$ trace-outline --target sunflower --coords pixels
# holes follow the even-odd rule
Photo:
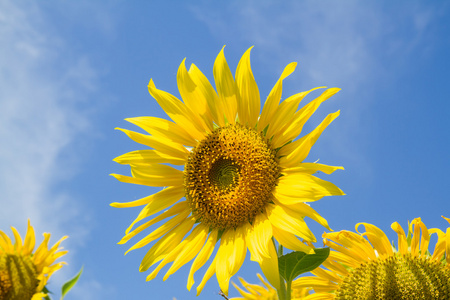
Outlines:
[[[264,280],[264,278],[259,274],[257,275],[263,285],[252,284],[248,283],[243,278],[239,278],[241,284],[244,288],[241,288],[233,282],[234,287],[238,290],[242,297],[229,298],[232,300],[279,300],[277,290]],[[302,299],[309,294],[309,288],[303,288],[301,289],[292,289],[291,294],[291,300],[298,300]]]
[[[50,233],[43,233],[44,239],[34,253],[33,252],[35,245],[35,234],[34,229],[28,220],[28,227],[24,242],[16,229],[11,227],[15,240],[14,245],[10,238],[2,231],[0,231],[0,299],[9,300],[36,300],[46,296],[46,294],[42,292],[48,280],[52,274],[63,266],[64,262],[54,262],[69,251],[60,251],[59,245],[67,236],[62,238],[49,249],[48,245]]]
[[[164,187],[161,191],[147,197],[128,203],[111,203],[115,207],[132,207],[146,205],[128,228],[119,244],[123,244],[151,225],[164,220],[162,224],[130,248],[127,252],[158,240],[148,251],[141,264],[140,271],[147,271],[151,265],[161,262],[148,276],[147,280],[153,279],[166,264],[173,262],[163,280],[194,258],[188,277],[187,287],[189,291],[194,283],[194,273],[209,260],[218,242],[217,250],[197,290],[198,295],[210,277],[215,274],[223,292],[227,295],[230,278],[238,271],[244,260],[248,248],[251,254],[251,259],[259,263],[263,272],[274,287],[279,286],[278,264],[276,252],[272,237],[288,249],[310,251],[296,236],[309,241],[315,241],[315,237],[307,227],[304,217],[309,217],[329,229],[327,222],[305,202],[315,201],[329,195],[343,195],[342,191],[333,184],[311,175],[319,171],[329,174],[343,168],[315,163],[303,163],[313,145],[326,127],[338,116],[339,112],[330,114],[311,132],[298,139],[304,124],[322,103],[340,90],[336,88],[327,89],[318,97],[297,111],[300,101],[314,89],[291,96],[280,104],[283,80],[295,70],[296,63],[288,64],[269,95],[260,114],[260,94],[250,66],[250,47],[241,58],[234,78],[227,64],[222,48],[214,63],[213,73],[217,92],[198,68],[192,64],[188,72],[184,59],[177,72],[177,85],[184,103],[172,95],[157,88],[151,79],[147,89],[173,121],[154,117],[141,117],[125,119],[145,130],[146,134],[118,128],[134,141],[152,148],[128,153],[114,159],[121,164],[128,164],[131,168],[131,176],[112,174],[118,181],[149,186]],[[135,223],[153,215],[151,219],[132,230]],[[184,171],[175,166],[184,166]]]
[[[398,249],[392,246],[384,232],[375,226],[367,223],[357,223],[356,232],[344,231],[324,234],[324,243],[335,251],[330,252],[329,258],[323,264],[324,268],[318,268],[311,272],[316,276],[302,277],[293,282],[292,287],[297,289],[312,287],[316,292],[303,299],[428,299],[450,299],[450,227],[444,232],[436,228],[428,229],[420,218],[416,218],[408,225],[408,236],[396,221],[390,226],[398,235]],[[433,253],[429,253],[430,236],[437,233],[437,241]],[[359,233],[358,228],[361,225],[365,227],[365,232]]]

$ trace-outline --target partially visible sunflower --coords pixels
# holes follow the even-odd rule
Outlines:
[[[311,132],[296,140],[307,120],[323,102],[340,90],[336,88],[327,89],[318,97],[297,111],[300,102],[311,90],[288,97],[280,104],[283,80],[295,70],[296,62],[287,66],[267,98],[260,115],[260,94],[250,66],[250,47],[241,58],[234,78],[228,66],[222,49],[216,59],[213,70],[217,92],[197,67],[192,64],[188,72],[183,59],[177,74],[177,85],[184,103],[172,95],[156,88],[152,79],[148,86],[149,92],[173,121],[154,117],[139,117],[126,120],[144,129],[148,134],[119,129],[135,141],[151,148],[128,153],[116,158],[115,162],[131,165],[131,176],[111,174],[120,181],[142,185],[166,187],[155,194],[129,203],[111,203],[115,207],[130,207],[146,205],[131,224],[119,244],[123,244],[145,229],[158,222],[165,220],[159,227],[134,245],[128,251],[139,248],[157,240],[144,257],[139,271],[146,271],[151,266],[160,262],[146,279],[152,280],[166,264],[173,262],[166,274],[164,280],[194,258],[188,278],[187,289],[191,288],[194,283],[194,273],[208,261],[218,241],[220,245],[197,290],[198,295],[210,277],[216,274],[221,289],[227,295],[230,278],[241,268],[248,248],[251,254],[251,259],[259,263],[263,272],[274,287],[279,286],[278,263],[273,237],[286,248],[308,252],[310,248],[301,243],[298,237],[311,242],[316,240],[303,219],[307,216],[329,229],[327,222],[305,202],[316,201],[325,196],[343,195],[342,191],[333,184],[312,175],[319,171],[329,174],[342,167],[303,162],[312,147],[325,128],[338,116],[339,112],[328,115],[322,123]],[[131,231],[137,222],[160,212],[169,209]],[[184,166],[184,172],[169,164]]]
[[[238,290],[242,297],[237,297],[229,299],[231,300],[237,300],[246,299],[250,300],[252,299],[277,300],[278,298],[277,294],[277,290],[273,288],[270,284],[265,281],[263,277],[259,273],[257,275],[263,285],[251,284],[247,282],[242,278],[239,278],[241,284],[244,288],[241,288],[233,282],[234,287]]]
[[[408,237],[396,221],[390,226],[398,235],[398,249],[392,246],[384,232],[375,226],[367,223],[357,223],[356,232],[344,231],[323,234],[324,243],[335,251],[330,252],[329,258],[323,263],[324,268],[318,268],[311,272],[316,276],[301,277],[293,282],[292,287],[298,289],[312,287],[315,293],[303,298],[307,300],[316,299],[422,299],[430,300],[435,299],[450,299],[450,227],[444,232],[436,228],[428,229],[420,218],[416,218],[409,224]],[[430,235],[437,234],[437,241],[433,253],[429,252]],[[359,233],[358,228],[361,225],[365,226],[365,232]],[[449,223],[450,219],[445,218]]]
[[[231,300],[279,300],[277,290],[264,280],[264,278],[260,274],[256,274],[261,281],[262,285],[253,284],[247,283],[244,279],[240,278],[239,279],[243,288],[241,288],[233,282],[234,287],[238,290],[242,297],[229,298]],[[297,288],[291,290],[291,300],[298,300],[302,299],[309,294],[309,288],[303,288],[299,289]]]
[[[35,234],[34,229],[28,220],[28,227],[24,242],[16,229],[11,227],[15,240],[14,245],[10,238],[4,232],[0,230],[0,299],[5,300],[36,300],[41,299],[47,295],[42,292],[48,280],[52,274],[63,266],[64,262],[54,262],[69,251],[60,251],[59,245],[67,236],[62,238],[49,249],[48,245],[50,233],[43,233],[44,239],[34,253],[35,243]]]

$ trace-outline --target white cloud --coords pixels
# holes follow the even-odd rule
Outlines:
[[[45,16],[35,4],[10,1],[0,1],[0,80],[1,84],[0,93],[0,229],[8,232],[11,225],[17,227],[23,236],[26,229],[26,222],[28,217],[36,230],[37,239],[40,243],[42,232],[52,232],[51,244],[64,235],[70,235],[73,242],[64,241],[65,248],[88,233],[86,217],[79,214],[82,208],[74,198],[63,191],[56,191],[57,184],[73,176],[76,163],[71,157],[69,147],[73,148],[74,139],[89,128],[87,116],[79,106],[89,93],[94,90],[96,74],[87,57],[80,55],[64,55],[71,52],[63,37],[58,34],[55,28],[46,23]]]
[[[344,89],[327,104],[335,110],[342,109],[341,113],[346,115],[334,121],[339,124],[331,126],[321,139],[326,145],[317,151],[318,157],[330,157],[329,149],[339,156],[366,170],[370,177],[370,164],[365,156],[365,147],[369,147],[370,137],[367,121],[362,117],[376,100],[377,84],[383,84],[393,76],[391,63],[398,63],[398,57],[404,57],[419,45],[424,36],[434,12],[433,8],[424,9],[421,5],[410,5],[388,9],[379,3],[361,3],[357,1],[231,1],[223,5],[218,9],[208,2],[193,6],[192,10],[198,19],[204,22],[216,38],[222,42],[234,41],[226,46],[236,48],[236,43],[247,46],[256,45],[253,54],[253,65],[260,64],[266,65],[262,69],[279,75],[285,64],[292,61],[298,61],[298,68],[284,88],[287,93],[298,92],[300,88],[304,89],[323,85],[340,87]],[[407,35],[403,30],[410,30]]]
[[[230,5],[219,11],[204,5],[193,8],[198,18],[206,23],[214,34],[222,40],[226,41],[233,37],[239,41],[256,45],[257,52],[262,56],[262,60],[273,67],[280,68],[279,62],[291,59],[298,62],[303,72],[307,72],[310,81],[334,81],[338,78],[344,77],[352,80],[359,80],[356,75],[368,64],[369,45],[365,42],[377,33],[378,28],[371,28],[370,24],[376,24],[376,11],[366,10],[360,5],[356,5],[352,2],[342,2],[334,5],[330,2],[321,2],[289,1],[282,3],[267,1],[249,1],[239,2],[235,1]]]
[[[366,3],[362,4],[358,1],[287,1],[281,2],[248,0],[250,1],[229,1],[219,7],[207,1],[191,7],[196,17],[207,25],[214,36],[222,42],[230,41],[243,43],[256,46],[253,55],[260,55],[261,61],[275,68],[282,68],[279,63],[291,60],[298,61],[302,72],[306,72],[309,82],[342,82],[354,89],[363,81],[372,77],[373,72],[379,71],[378,53],[384,52],[388,46],[398,45],[402,47],[415,47],[426,31],[437,8],[414,4],[392,6],[389,10],[379,3]],[[412,37],[407,34],[401,35],[403,29],[410,29]]]

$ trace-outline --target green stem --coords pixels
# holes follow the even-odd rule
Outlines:
[[[288,300],[286,290],[286,286],[285,282],[283,278],[280,273],[279,278],[280,276],[280,287],[281,288],[277,289],[278,299],[281,300]],[[281,257],[283,254],[283,246],[280,244],[278,247],[277,253],[278,257]],[[290,292],[289,294],[289,300],[290,300]],[[274,240],[274,244],[275,246],[275,242]]]
[[[292,283],[291,281],[287,281],[286,292],[286,300],[290,300],[291,298],[291,283]]]
[[[277,253],[278,257],[281,257],[283,254],[283,247],[284,246],[280,245],[279,244]]]
[[[287,300],[286,297],[286,289],[285,282],[281,275],[280,276],[280,289],[277,289],[278,299],[281,300]]]

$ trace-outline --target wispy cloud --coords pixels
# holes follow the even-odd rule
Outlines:
[[[0,117],[0,229],[8,232],[11,225],[17,227],[25,235],[27,218],[35,226],[38,242],[43,232],[51,232],[53,242],[65,235],[71,236],[70,241],[65,241],[63,246],[76,245],[88,232],[88,220],[85,213],[81,214],[82,204],[66,191],[58,187],[60,183],[71,178],[76,170],[77,162],[73,151],[77,149],[74,141],[78,135],[85,133],[90,126],[86,112],[80,108],[82,103],[94,90],[97,76],[87,56],[72,53],[68,44],[46,20],[40,8],[34,4],[11,1],[0,1],[0,8]]]
[[[293,60],[298,61],[302,71],[307,73],[308,80],[312,82],[341,82],[354,89],[363,81],[372,76],[373,72],[378,70],[380,53],[395,52],[415,47],[423,37],[436,11],[435,6],[424,7],[418,4],[404,6],[400,5],[387,9],[380,3],[366,3],[362,5],[356,1],[285,1],[281,3],[273,1],[251,1],[229,1],[219,7],[206,1],[199,5],[193,5],[192,10],[197,17],[207,25],[214,36],[224,42],[231,40],[257,46],[261,61],[278,68],[279,61]],[[409,34],[404,34],[405,29],[410,30]]]
[[[338,119],[339,127],[331,126],[321,140],[327,147],[322,147],[330,158],[329,149],[333,149],[334,153],[367,170],[366,174],[370,174],[370,165],[365,157],[364,148],[369,141],[367,125],[363,117],[376,100],[375,94],[378,85],[395,76],[392,72],[392,64],[399,63],[397,58],[408,54],[422,41],[432,19],[434,8],[425,8],[420,5],[411,5],[387,9],[380,3],[367,3],[363,5],[356,1],[286,1],[282,2],[268,1],[230,1],[218,8],[206,2],[192,7],[193,13],[208,26],[214,36],[224,42],[231,40],[246,45],[256,45],[253,56],[258,63],[267,65],[264,69],[280,74],[282,66],[291,61],[299,61],[298,70],[291,78],[304,89],[322,85],[342,87],[343,91],[334,97],[339,101],[331,101],[329,105],[335,110],[342,109],[345,121]],[[298,87],[292,90],[292,80],[286,86],[286,92],[298,92]],[[321,153],[316,153],[321,158]]]
[[[374,28],[370,25],[377,24],[377,11],[365,10],[362,6],[352,2],[342,2],[336,5],[326,1],[322,2],[289,1],[282,3],[267,1],[233,1],[221,10],[210,8],[206,5],[194,7],[194,11],[200,20],[204,21],[215,35],[225,41],[232,37],[245,43],[256,44],[261,60],[275,67],[281,61],[292,60],[299,61],[302,71],[307,73],[310,81],[332,82],[344,78],[360,80],[360,76],[356,76],[369,62],[368,56],[370,52],[367,41],[377,34],[378,28]]]

